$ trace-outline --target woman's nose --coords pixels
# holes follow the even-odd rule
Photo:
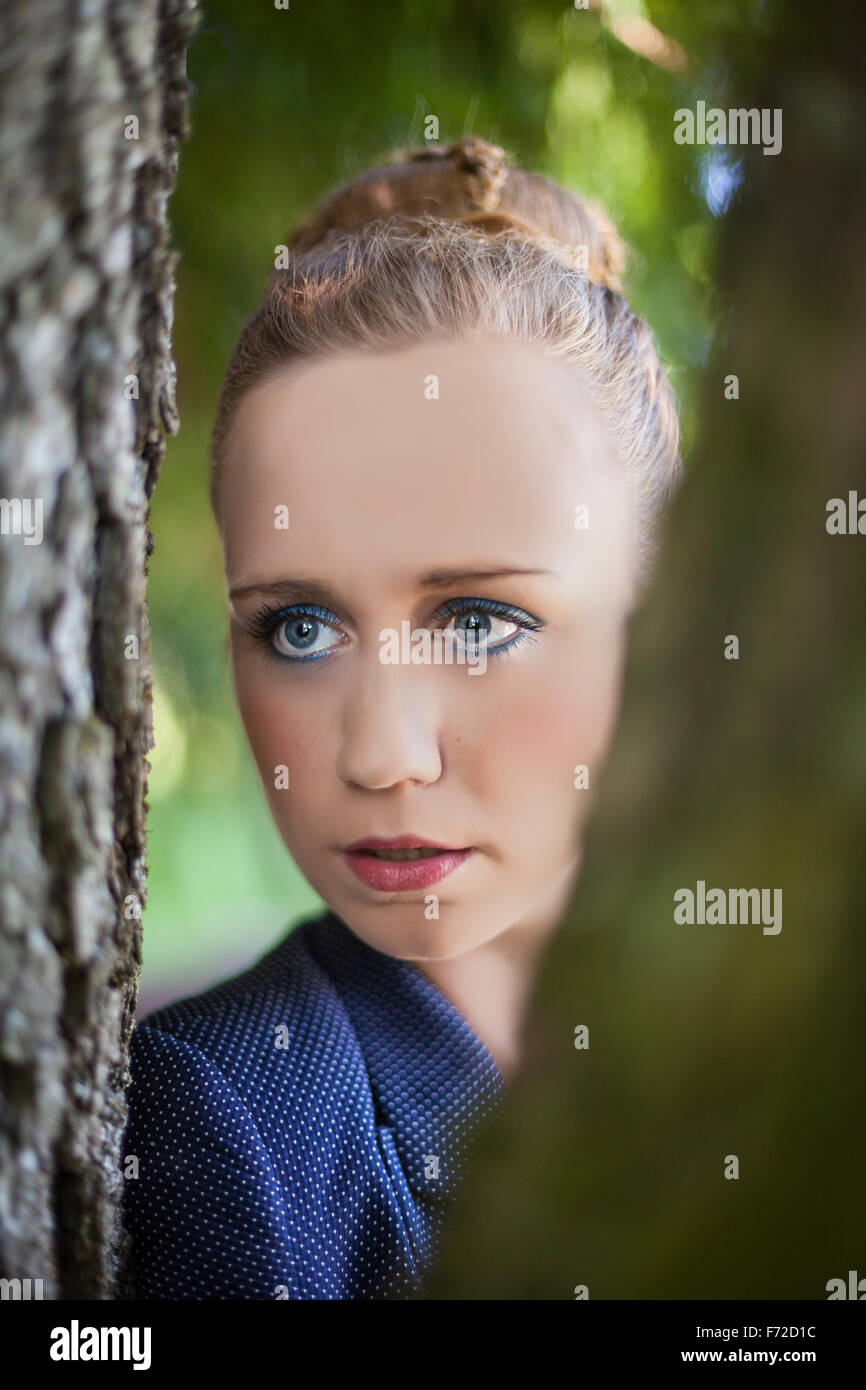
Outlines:
[[[441,774],[437,699],[431,669],[426,665],[386,664],[379,661],[378,652],[368,651],[358,663],[357,678],[347,692],[343,710],[337,773],[344,782],[369,789],[385,789],[406,781],[427,784],[436,781]]]

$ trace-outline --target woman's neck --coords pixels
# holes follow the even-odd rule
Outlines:
[[[579,854],[552,893],[527,916],[479,947],[453,958],[416,961],[418,967],[454,1005],[489,1051],[507,1084],[518,1069],[522,1058],[524,1025],[544,951],[561,920],[570,898],[580,864]]]

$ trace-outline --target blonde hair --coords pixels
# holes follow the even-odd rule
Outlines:
[[[227,438],[240,401],[253,386],[288,365],[349,350],[386,350],[428,339],[459,338],[476,329],[540,344],[546,352],[574,365],[615,442],[634,489],[638,586],[643,588],[651,572],[661,516],[682,475],[679,426],[675,398],[648,324],[629,309],[621,289],[627,248],[602,209],[539,174],[516,167],[502,149],[473,136],[454,143],[393,152],[389,163],[367,170],[329,195],[296,229],[287,243],[287,265],[270,273],[260,305],[245,322],[224,377],[212,433],[211,504],[219,517],[219,480]]]

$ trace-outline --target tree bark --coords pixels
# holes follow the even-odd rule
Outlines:
[[[7,215],[0,236],[0,403],[0,946],[0,1277],[43,1281],[31,1297],[107,1299],[122,1289],[120,1211],[127,1060],[141,959],[141,909],[145,901],[147,752],[153,745],[145,581],[150,550],[149,501],[169,434],[178,431],[171,342],[176,254],[171,248],[166,210],[188,121],[185,51],[199,19],[193,0],[94,0],[85,8],[57,0],[7,0],[3,20],[4,79],[0,105],[0,178]],[[5,1296],[28,1296],[13,1283]]]

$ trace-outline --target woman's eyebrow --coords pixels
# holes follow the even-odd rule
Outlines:
[[[233,586],[229,591],[229,598],[233,600],[255,594],[289,600],[293,598],[305,599],[309,598],[332,602],[336,595],[326,586],[315,580],[302,578],[286,578],[274,580],[257,579],[242,585]]]
[[[436,588],[470,580],[485,580],[515,575],[548,575],[559,577],[554,570],[506,566],[492,568],[468,570],[460,569],[435,569],[422,574],[417,581],[417,588]]]
[[[231,600],[242,598],[255,594],[287,600],[294,599],[312,599],[331,603],[338,597],[333,590],[313,579],[286,577],[274,580],[256,579],[246,584],[233,586],[228,593]],[[480,569],[442,568],[427,571],[416,578],[415,587],[421,589],[439,588],[473,580],[486,580],[516,575],[551,575],[559,578],[552,570],[509,566],[500,566]]]

